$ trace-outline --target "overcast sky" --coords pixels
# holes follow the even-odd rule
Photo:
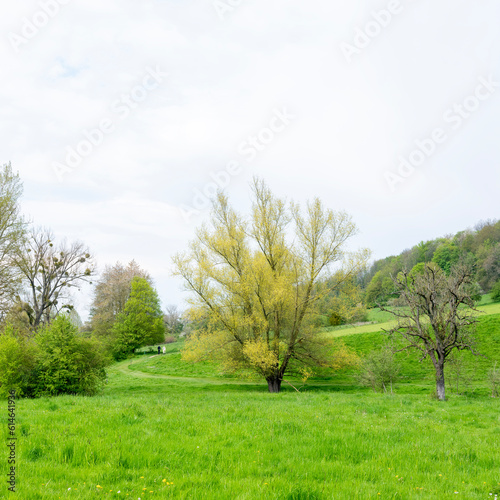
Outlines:
[[[470,227],[480,220],[499,217],[500,113],[500,3],[496,0],[384,0],[370,1],[348,0],[25,0],[2,3],[0,54],[2,76],[0,86],[0,163],[10,162],[20,172],[25,188],[23,208],[36,224],[50,227],[59,238],[80,239],[90,246],[102,271],[105,265],[134,259],[154,276],[163,305],[182,302],[181,282],[171,277],[171,255],[185,248],[195,229],[207,216],[208,197],[218,181],[241,210],[248,210],[251,177],[262,176],[277,194],[303,202],[317,195],[330,207],[350,212],[361,231],[350,247],[370,247],[375,259],[395,254],[419,242]],[[85,319],[89,300],[80,301],[79,311]]]

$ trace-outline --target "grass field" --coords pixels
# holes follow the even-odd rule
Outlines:
[[[71,396],[17,401],[18,462],[17,477],[18,492],[10,497],[24,500],[114,498],[247,499],[352,499],[391,498],[414,499],[440,498],[489,499],[500,492],[500,401],[489,397],[485,376],[494,360],[500,360],[500,315],[482,317],[478,330],[478,348],[488,353],[488,358],[470,358],[471,385],[460,396],[448,391],[449,399],[442,404],[430,397],[434,385],[429,367],[401,353],[404,379],[397,386],[395,395],[376,394],[356,384],[356,370],[346,370],[331,378],[312,379],[300,394],[285,384],[282,394],[269,395],[265,383],[220,376],[216,367],[210,364],[187,365],[180,359],[179,344],[170,344],[166,356],[141,355],[110,367],[108,385],[101,395],[91,398]],[[385,342],[380,332],[345,336],[345,342],[362,356]]]

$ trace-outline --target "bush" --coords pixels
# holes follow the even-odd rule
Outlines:
[[[396,360],[394,352],[387,347],[377,351],[373,351],[364,359],[360,375],[359,380],[362,385],[370,386],[375,391],[388,392],[388,387],[393,393],[393,384],[399,379],[400,365]]]
[[[496,363],[495,364],[492,369],[488,372],[488,378],[492,392],[491,395],[493,397],[498,397],[500,394],[500,369],[497,368]]]
[[[35,391],[36,395],[54,395],[66,393],[75,394],[94,395],[103,386],[106,376],[104,368],[108,361],[99,347],[95,342],[78,336],[78,329],[66,316],[59,316],[48,326],[41,330],[36,339],[39,349],[39,356],[37,369],[38,373]]]
[[[36,345],[31,341],[26,338],[21,336],[11,325],[6,325],[4,332],[0,333],[0,397],[7,397],[10,390],[15,390],[17,396],[28,396],[32,395],[34,380],[36,377]]]
[[[369,318],[367,309],[363,306],[358,306],[351,311],[351,316],[350,323],[367,322]]]
[[[331,313],[329,317],[329,324],[332,326],[338,326],[344,324],[344,319],[339,313],[334,311],[334,312]]]
[[[491,291],[491,297],[494,302],[500,302],[500,281],[498,281],[493,287]]]
[[[474,367],[474,363],[476,362],[476,358],[469,360],[458,351],[454,351],[452,355],[447,359],[448,365],[447,369],[448,371],[448,375],[447,380],[449,381],[450,389],[458,395],[463,394],[470,388],[473,379]]]

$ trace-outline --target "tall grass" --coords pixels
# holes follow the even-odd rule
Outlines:
[[[32,499],[77,498],[95,498],[101,495],[110,498],[184,498],[189,499],[326,498],[448,498],[458,491],[463,498],[486,498],[490,492],[498,492],[500,451],[494,444],[500,438],[497,401],[487,398],[479,401],[456,397],[444,404],[422,396],[409,395],[389,397],[370,393],[347,394],[329,390],[317,390],[300,394],[288,390],[278,396],[265,393],[267,388],[230,384],[222,390],[214,390],[195,381],[178,384],[162,378],[141,379],[115,370],[110,375],[110,384],[104,395],[94,398],[68,397],[20,402],[19,424],[24,430],[19,442],[18,498]]]
[[[67,396],[17,401],[18,462],[17,477],[18,492],[12,498],[31,500],[115,498],[244,499],[281,499],[454,498],[483,499],[500,492],[500,425],[498,400],[485,396],[482,378],[491,360],[478,358],[476,392],[462,396],[453,395],[443,404],[431,398],[432,377],[416,359],[407,357],[403,371],[407,378],[394,396],[380,395],[356,385],[353,372],[344,372],[332,379],[313,380],[301,394],[286,386],[282,394],[270,395],[266,384],[220,377],[213,365],[193,365],[190,373],[178,354],[179,345],[171,345],[166,356],[141,355],[113,366],[109,372],[109,384],[101,395],[92,398]],[[477,336],[492,358],[499,357],[500,315],[483,318]],[[362,355],[384,342],[379,333],[345,337],[347,342]],[[6,481],[0,496],[8,499]],[[7,439],[6,425],[1,431]]]

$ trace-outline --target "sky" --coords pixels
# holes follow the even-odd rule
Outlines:
[[[58,239],[81,240],[91,248],[101,272],[105,266],[134,259],[154,277],[162,304],[184,305],[182,282],[172,276],[172,255],[185,249],[196,228],[209,217],[210,197],[222,187],[240,212],[248,212],[251,202],[249,186],[254,176],[262,177],[277,195],[303,203],[317,196],[330,208],[350,212],[359,229],[349,248],[369,247],[375,259],[397,254],[415,244],[474,226],[480,220],[499,217],[500,115],[500,2],[493,0],[478,2],[459,0],[164,0],[27,0],[2,4],[0,20],[0,56],[3,77],[0,82],[0,165],[10,162],[24,182],[23,210],[34,224],[51,228]],[[86,320],[92,291],[86,288],[77,299],[79,313]]]

